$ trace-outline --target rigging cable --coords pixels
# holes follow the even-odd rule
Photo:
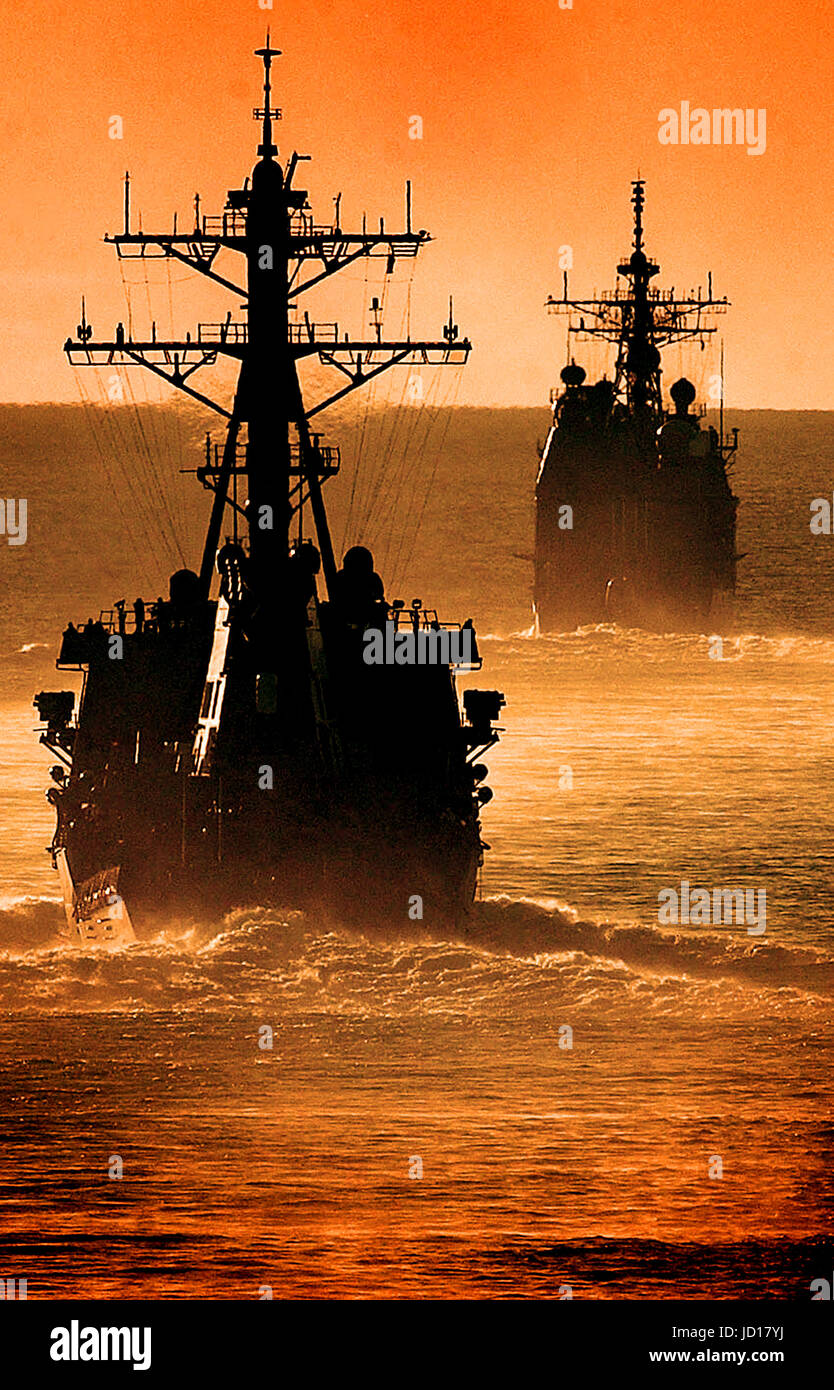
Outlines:
[[[134,529],[130,524],[126,510],[109,463],[107,453],[102,444],[101,432],[95,417],[97,408],[83,383],[82,374],[76,366],[71,366],[73,374],[85,417],[94,446],[101,462],[108,489],[116,504],[123,526],[124,532],[132,546],[139,564],[143,565],[147,557],[147,553],[143,554]]]
[[[415,408],[408,436],[400,453],[398,466],[392,470],[387,481],[387,488],[381,489],[373,524],[382,525],[387,510],[391,521],[387,531],[385,555],[387,564],[394,545],[394,518],[398,518],[401,528],[408,513],[405,501],[405,490],[407,482],[420,463],[433,413],[432,398],[437,388],[438,373],[434,373],[427,396],[421,407]],[[422,444],[415,452],[415,457],[410,456],[410,447],[417,424],[427,431]],[[402,412],[407,408],[403,405]]]
[[[96,381],[99,391],[101,411],[100,419],[105,433],[109,434],[109,442],[114,458],[123,461],[135,456],[137,473],[144,473],[142,455],[137,454],[135,442],[128,435],[126,427],[132,423],[129,412],[123,411],[106,389],[100,377],[96,372]],[[148,538],[149,550],[158,564],[162,565],[162,537],[149,502],[150,486],[143,476],[142,485],[137,486],[134,476],[134,469],[124,462],[119,463],[132,498],[134,510],[141,522]],[[121,377],[117,374],[115,378],[119,388],[119,400],[123,400]]]
[[[376,380],[373,380],[365,397],[365,406],[352,481],[348,507],[343,530],[341,549],[344,553],[350,531],[361,463],[363,459],[366,434],[371,403],[375,394]],[[363,296],[365,305],[367,302],[369,259],[366,255],[363,269],[364,273]]]
[[[437,386],[439,379],[439,371],[435,368],[424,405],[406,407],[412,416],[403,447],[403,487],[407,480],[414,476],[415,468],[422,462],[432,425],[433,406],[432,401],[437,392]],[[424,410],[428,410],[428,423],[422,443],[417,447],[415,463],[410,465],[408,461],[414,440],[421,426],[425,424]]]
[[[138,442],[138,452],[145,466],[145,476],[151,480],[150,495],[156,493],[162,505],[162,514],[158,530],[173,562],[181,567],[185,566],[185,560],[161,474],[157,465],[154,451],[148,439],[142,417],[142,413],[136,400],[129,368],[125,372],[125,379],[133,411],[133,416]],[[121,278],[129,313],[129,320],[132,320],[132,307],[130,291],[124,272],[122,260],[120,264]],[[142,257],[146,292],[150,306],[150,298],[146,267]],[[164,530],[167,521],[168,533]],[[158,448],[158,441],[155,437],[155,443]],[[153,429],[149,421],[149,428]]]
[[[404,416],[406,394],[409,386],[409,377],[404,373],[399,405],[393,408],[393,390],[389,389],[386,407],[381,415],[380,424],[381,437],[374,486],[369,491],[360,525],[360,536],[367,536],[372,532],[376,519],[376,514],[383,510],[385,497],[392,494],[395,501],[397,472],[391,469],[390,460],[393,454],[396,435]],[[407,301],[401,320],[400,331],[401,338],[405,329],[409,308]],[[391,421],[387,441],[384,443],[387,418],[390,414]],[[401,458],[400,471],[404,465]]]
[[[152,401],[150,391],[151,381],[147,373],[140,373],[140,379],[143,398],[143,413],[151,439],[152,455],[157,460],[162,460],[169,456],[174,456],[174,450],[168,446],[167,436],[171,435],[169,412],[173,414],[174,420],[178,420],[178,398],[175,393],[173,400],[165,397],[160,380],[154,376],[153,381],[157,396]],[[179,554],[184,562],[181,540],[185,531],[180,492],[169,489],[166,493],[167,507]],[[153,323],[153,310],[147,265],[148,257],[141,256],[143,278],[149,323]],[[165,262],[168,269],[169,297],[170,304],[170,259],[166,255]],[[170,327],[170,336],[173,340],[173,320]],[[181,466],[181,451],[177,461]]]
[[[423,522],[429,498],[433,489],[448,433],[455,410],[462,377],[462,363],[460,367],[453,368],[454,379],[439,412],[446,411],[446,418],[434,458],[430,477],[424,494],[422,506],[418,515],[408,551],[403,561],[403,581],[410,565]],[[400,558],[399,552],[395,561],[395,566],[399,570]],[[451,401],[447,398],[451,394]]]
[[[373,417],[367,416],[370,427],[363,449],[363,456],[367,455],[370,464],[364,468],[364,456],[362,478],[357,491],[356,513],[354,523],[354,532],[358,541],[362,540],[365,530],[364,516],[371,502],[377,485],[377,475],[380,471],[379,450],[373,446],[372,441],[378,430],[380,414],[384,415],[385,405],[375,410]],[[381,292],[380,316],[384,319],[389,281],[387,275],[383,278],[383,284]],[[390,398],[390,381],[385,399]]]
[[[372,523],[369,517],[369,525],[380,524],[387,504],[392,512],[403,499],[406,486],[419,470],[431,426],[433,413],[432,400],[437,391],[439,372],[434,370],[427,397],[421,407],[405,407],[404,402],[405,389],[410,381],[407,377],[401,404],[401,419],[406,422],[406,437],[401,447],[399,467],[390,474],[387,488],[382,488],[377,501],[377,511]],[[425,436],[414,457],[411,452],[415,436],[421,427],[425,427]],[[389,528],[387,535],[386,561],[394,542],[393,528]],[[407,506],[401,509],[407,517],[408,511]]]
[[[176,453],[178,472],[182,472],[184,461],[184,445],[181,415],[178,402],[175,402],[174,416],[176,439]],[[169,336],[173,340],[174,331],[173,292],[172,264],[170,255],[166,255],[165,260],[167,279],[169,318]],[[177,489],[179,518],[183,536],[187,535],[188,527],[185,503],[182,491]]]

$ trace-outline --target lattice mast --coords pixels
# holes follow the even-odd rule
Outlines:
[[[615,395],[638,418],[642,415],[663,416],[660,351],[669,344],[691,338],[703,338],[716,332],[716,327],[704,321],[704,315],[725,313],[730,301],[713,297],[711,271],[706,296],[700,287],[685,297],[676,297],[674,290],[664,291],[650,288],[650,282],[659,272],[660,266],[647,258],[643,246],[644,179],[632,181],[634,217],[633,249],[629,258],[616,268],[628,284],[596,299],[574,299],[569,296],[567,271],[564,275],[562,298],[549,297],[545,304],[551,313],[579,313],[579,322],[570,321],[568,331],[582,340],[599,338],[617,345]]]
[[[386,273],[392,273],[399,258],[414,257],[430,239],[429,232],[412,230],[411,187],[406,185],[406,231],[388,233],[381,218],[378,231],[345,232],[340,225],[341,194],[335,201],[335,223],[322,226],[313,222],[307,192],[293,183],[302,156],[295,152],[282,167],[273,137],[273,124],[281,119],[281,110],[272,106],[272,63],[280,54],[267,37],[265,47],[256,51],[264,70],[263,105],[252,113],[262,126],[257,162],[242,188],[230,190],[222,216],[206,217],[196,196],[193,231],[179,232],[176,215],[170,233],[131,231],[130,176],[125,176],[124,227],[120,235],[104,235],[122,258],[174,258],[229,291],[245,304],[246,320],[200,325],[183,339],[160,340],[153,324],[150,339],[134,339],[120,324],[112,341],[94,341],[84,301],[76,338],[65,341],[65,351],[73,365],[141,365],[225,418],[227,425],[223,450],[207,450],[206,465],[196,472],[215,493],[201,564],[202,589],[208,597],[227,506],[242,514],[248,534],[253,588],[271,607],[279,606],[285,593],[292,514],[309,502],[329,592],[336,568],[322,496],[322,482],[338,470],[338,448],[322,448],[309,423],[318,413],[396,364],[444,365],[465,363],[472,345],[460,338],[450,301],[450,317],[440,340],[387,340],[377,313],[373,339],[353,339],[334,323],[316,325],[305,312],[302,322],[292,319],[301,295],[363,257],[386,257]],[[192,380],[198,369],[215,364],[219,354],[241,362],[234,398],[228,406],[196,389]],[[299,361],[313,356],[344,374],[347,384],[308,407],[304,402],[298,372]],[[247,267],[244,286],[217,271],[215,259],[223,248],[243,255]],[[248,499],[244,508],[229,493],[239,474],[246,477]],[[238,442],[243,424],[247,435],[245,448]]]

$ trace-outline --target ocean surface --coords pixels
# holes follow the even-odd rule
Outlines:
[[[156,597],[173,567],[197,560],[207,495],[181,469],[199,464],[202,416],[151,407],[0,407],[0,496],[28,499],[27,544],[0,547],[0,1276],[28,1279],[28,1297],[274,1298],[810,1298],[810,1284],[834,1269],[834,1120],[830,1109],[834,975],[834,538],[810,534],[809,504],[834,488],[834,413],[728,412],[741,431],[738,464],[740,582],[735,628],[718,660],[710,635],[658,635],[604,626],[541,639],[531,633],[532,490],[547,411],[446,410],[434,404],[342,420],[343,473],[332,485],[336,538],[371,542],[390,598],[418,596],[448,619],[475,618],[485,669],[464,683],[499,687],[507,697],[502,743],[487,756],[495,798],[483,814],[488,857],[470,930],[459,940],[423,924],[381,923],[372,940],[248,899],[224,921],[171,924],[156,938],[122,950],[82,951],[59,942],[57,886],[46,852],[54,822],[44,798],[51,755],[36,742],[32,695],[73,679],[53,669],[59,632],[121,598]],[[766,931],[756,936],[739,924],[659,925],[658,894],[681,886],[765,890]]]

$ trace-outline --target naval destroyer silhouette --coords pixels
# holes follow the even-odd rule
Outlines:
[[[36,698],[42,741],[58,758],[47,795],[58,813],[51,853],[62,887],[68,935],[82,941],[122,941],[169,920],[253,903],[313,909],[348,923],[425,921],[460,926],[470,909],[483,856],[479,811],[491,795],[479,755],[497,742],[501,692],[478,690],[456,691],[455,670],[481,667],[470,624],[456,662],[449,647],[460,626],[442,623],[420,601],[387,603],[369,551],[353,545],[337,568],[322,488],[340,467],[340,451],[312,431],[314,416],[396,364],[464,364],[471,348],[450,317],[439,340],[388,340],[378,314],[370,340],[355,339],[296,310],[302,295],[362,258],[384,257],[389,275],[400,258],[414,258],[430,236],[412,228],[410,184],[407,188],[405,231],[342,229],[338,198],[332,225],[314,223],[307,193],[297,185],[298,152],[282,163],[272,132],[282,113],[272,106],[271,69],[278,52],[266,37],[262,106],[254,110],[261,137],[251,178],[229,193],[221,216],[202,215],[196,200],[194,228],[152,234],[131,229],[129,178],[125,179],[124,230],[107,238],[121,257],[169,257],[228,290],[245,304],[245,319],[206,324],[176,341],[135,337],[120,324],[111,340],[95,341],[82,300],[81,324],[64,349],[73,365],[143,366],[220,415],[226,424],[223,444],[208,444],[197,478],[213,494],[199,569],[174,572],[167,600],[103,612],[98,621],[66,628],[57,666],[83,673],[78,710],[73,691],[43,691]],[[240,365],[232,397],[225,405],[195,388],[194,374],[222,357]],[[306,358],[340,371],[338,390],[307,404],[298,367]],[[368,632],[383,631],[395,659],[367,662]],[[243,257],[243,284],[230,277],[222,252]]]
[[[715,333],[707,317],[725,311],[729,301],[713,299],[710,274],[707,295],[698,290],[683,298],[649,286],[660,270],[643,249],[644,180],[633,181],[634,233],[632,254],[617,269],[625,284],[597,299],[570,299],[566,271],[562,297],[547,300],[549,310],[580,316],[569,322],[568,338],[600,339],[616,346],[615,376],[586,385],[586,371],[571,358],[561,372],[562,390],[554,393],[553,422],[542,453],[536,489],[534,608],[539,631],[568,631],[582,625],[611,621],[658,630],[722,630],[730,620],[736,581],[736,500],[727,477],[737,446],[737,430],[725,438],[721,364],[719,429],[700,427],[704,408],[694,413],[695,387],[684,377],[671,386],[672,410],[664,404],[661,380],[661,350],[670,344]]]

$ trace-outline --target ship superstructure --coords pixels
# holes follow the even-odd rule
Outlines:
[[[419,602],[389,604],[369,551],[354,545],[337,566],[323,493],[341,463],[339,449],[313,430],[321,412],[396,364],[463,364],[471,348],[450,317],[438,340],[387,339],[378,314],[372,335],[362,340],[298,311],[310,290],[366,257],[384,257],[389,274],[401,258],[414,258],[430,237],[412,226],[410,185],[404,231],[343,229],[338,198],[334,223],[316,223],[299,179],[300,154],[281,162],[273,133],[282,113],[272,105],[272,66],[280,50],[262,47],[263,103],[254,110],[261,136],[251,177],[230,193],[220,216],[205,216],[196,201],[193,227],[152,234],[131,226],[129,179],[125,179],[124,230],[108,238],[120,257],[169,257],[228,290],[245,312],[164,342],[154,328],[138,339],[120,324],[110,339],[97,340],[85,314],[64,349],[72,364],[103,367],[142,366],[222,417],[223,444],[208,443],[197,477],[213,495],[200,566],[172,574],[168,599],[105,611],[98,621],[65,631],[58,666],[84,673],[78,712],[71,692],[40,692],[41,739],[58,757],[49,794],[59,818],[51,851],[62,882],[69,932],[84,939],[111,940],[169,920],[173,912],[193,916],[249,903],[310,907],[347,922],[462,922],[470,906],[483,853],[478,810],[490,796],[479,755],[497,741],[500,692],[467,690],[460,710],[448,645],[435,641],[435,659],[400,660],[410,636],[444,637],[453,629]],[[223,403],[196,386],[196,374],[222,357],[240,365],[231,399]],[[339,387],[314,402],[305,401],[298,365],[310,358],[342,373]],[[367,634],[379,629],[401,655],[369,664]],[[470,670],[481,666],[471,628],[464,645]],[[235,277],[224,252],[239,256],[244,274]]]
[[[547,300],[549,311],[570,315],[568,340],[603,340],[615,348],[614,375],[586,385],[586,371],[571,357],[561,373],[562,389],[554,394],[552,426],[542,453],[536,489],[535,610],[540,631],[561,631],[609,620],[661,630],[721,628],[728,622],[736,580],[736,500],[728,479],[728,467],[737,447],[737,432],[724,436],[722,367],[719,429],[702,427],[703,407],[692,410],[697,391],[685,377],[671,385],[671,409],[663,398],[661,353],[668,345],[690,339],[705,340],[716,331],[710,316],[725,311],[729,301],[712,297],[712,285],[683,297],[651,287],[660,267],[645,254],[643,236],[644,180],[633,182],[634,233],[632,254],[617,267],[622,282],[613,292],[585,300],[571,298],[565,271],[562,297]]]

